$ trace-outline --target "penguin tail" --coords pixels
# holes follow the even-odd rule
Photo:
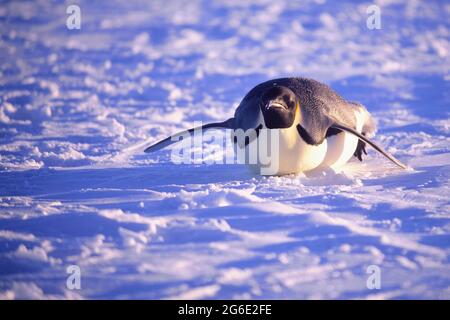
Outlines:
[[[158,151],[170,145],[179,141],[178,137],[186,134],[190,134],[196,130],[203,130],[205,131],[209,129],[219,128],[232,129],[234,124],[234,118],[229,119],[222,122],[211,123],[196,127],[186,130],[179,132],[164,139],[146,148],[143,152],[149,153],[153,152]]]

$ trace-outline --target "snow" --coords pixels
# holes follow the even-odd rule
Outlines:
[[[338,3],[277,1],[113,1],[98,3],[78,1],[82,14],[81,30],[68,30],[65,26],[65,3],[42,0],[5,2],[0,5],[0,202],[0,299],[78,299],[103,298],[188,299],[222,298],[239,299],[355,299],[450,298],[450,108],[450,42],[449,5],[442,2],[404,1],[375,1],[381,8],[382,30],[366,29],[366,4],[346,0]],[[228,119],[248,89],[268,78],[299,75],[314,78],[329,84],[346,99],[363,103],[377,120],[379,129],[374,139],[413,169],[401,171],[371,150],[363,163],[353,159],[340,171],[329,170],[296,176],[262,177],[244,167],[223,160],[232,151],[217,144],[227,135],[213,132],[204,140],[205,164],[173,164],[170,149],[150,155],[142,153],[146,146],[172,133],[192,127],[198,121],[209,122]],[[66,288],[67,266],[78,265],[81,270],[81,290]],[[381,289],[367,289],[368,266],[375,265],[381,269]]]

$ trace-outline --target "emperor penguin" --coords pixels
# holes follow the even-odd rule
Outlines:
[[[146,148],[144,152],[155,152],[177,141],[172,137],[198,130],[207,130],[213,128],[231,129],[231,138],[239,161],[259,170],[262,175],[284,175],[310,171],[319,168],[339,169],[354,156],[361,161],[363,153],[367,155],[366,143],[399,167],[406,169],[406,166],[371,140],[376,130],[375,121],[365,107],[358,103],[346,101],[327,85],[311,79],[296,77],[270,80],[257,85],[247,93],[237,108],[233,117],[223,122],[207,124],[178,133]],[[271,160],[276,159],[276,166],[271,166],[271,170],[260,170],[268,166],[266,152]],[[261,148],[266,151],[261,154]]]

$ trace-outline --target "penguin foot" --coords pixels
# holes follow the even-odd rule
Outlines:
[[[362,160],[362,154],[365,153],[363,154],[367,155],[366,147],[366,143],[364,141],[360,140],[358,140],[358,143],[356,149],[354,153],[354,156],[358,158],[361,162]]]

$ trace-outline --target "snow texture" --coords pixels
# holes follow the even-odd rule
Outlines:
[[[369,30],[366,25],[368,2],[286,1],[259,0],[195,1],[58,1],[36,0],[1,2],[0,11],[0,299],[178,298],[183,299],[225,298],[236,299],[359,299],[450,298],[450,119],[450,4],[445,1],[374,1],[381,9],[382,30]],[[346,99],[364,104],[379,122],[375,140],[415,170],[402,171],[371,150],[363,163],[352,159],[341,172],[325,171],[308,175],[269,177],[257,176],[242,166],[230,164],[173,165],[169,149],[151,155],[143,154],[144,147],[174,132],[191,127],[195,121],[214,121],[228,119],[246,92],[261,81],[282,76],[307,76],[329,84]],[[79,4],[83,20],[79,31],[66,29],[66,5]],[[67,266],[78,265],[81,270],[81,290],[66,288]],[[373,264],[381,269],[381,289],[367,288],[367,268]],[[219,160],[226,156],[219,145],[205,141],[204,146]]]

